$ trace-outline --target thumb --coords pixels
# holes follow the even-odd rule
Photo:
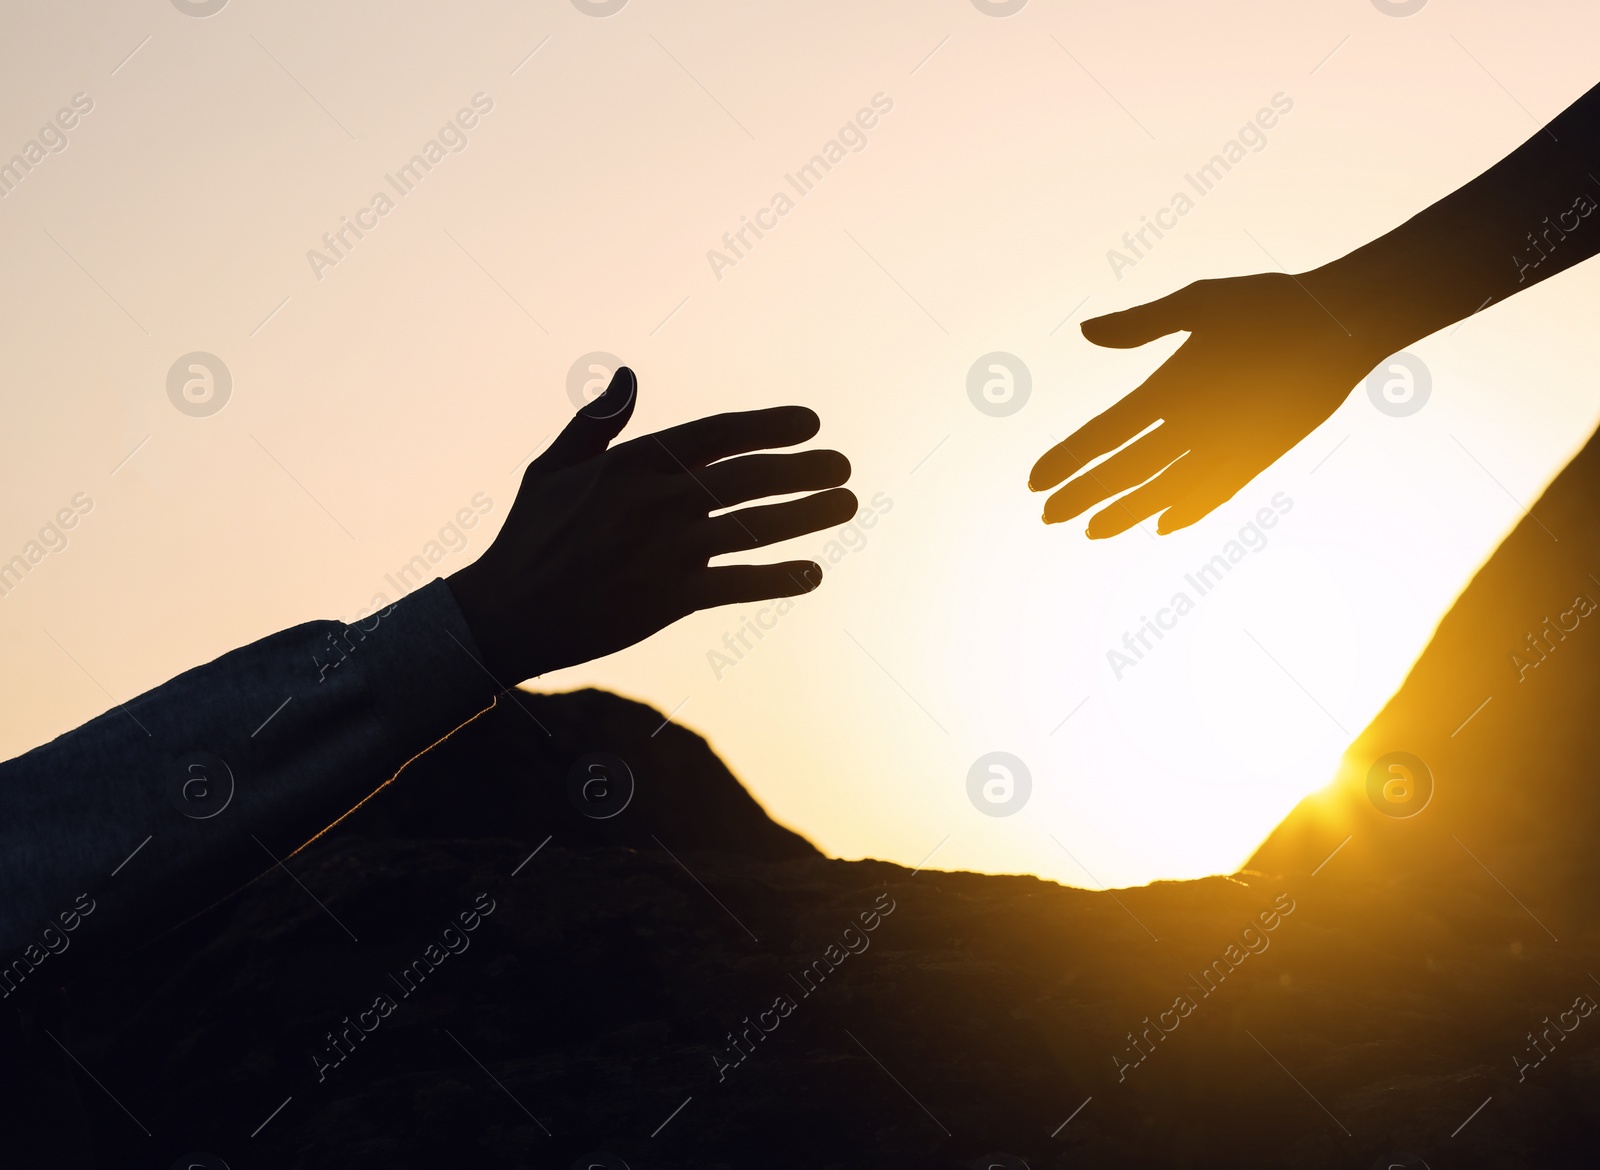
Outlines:
[[[1140,306],[1086,320],[1080,326],[1085,339],[1097,345],[1115,348],[1130,348],[1139,346],[1171,333],[1192,328],[1192,316],[1198,300],[1199,285],[1192,284],[1167,296]]]
[[[637,381],[632,369],[619,365],[605,390],[579,410],[550,446],[530,467],[545,471],[557,470],[581,463],[602,453],[630,420],[637,397]]]

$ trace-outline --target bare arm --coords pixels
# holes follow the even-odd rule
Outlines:
[[[1092,516],[1089,537],[1109,537],[1157,514],[1161,533],[1183,528],[1206,516],[1328,418],[1365,374],[1391,353],[1595,255],[1600,244],[1600,102],[1598,86],[1491,169],[1382,237],[1323,267],[1298,275],[1272,273],[1197,282],[1157,301],[1083,322],[1084,337],[1101,346],[1135,347],[1176,331],[1189,331],[1188,341],[1138,388],[1044,454],[1032,468],[1030,488],[1053,493],[1044,506],[1045,523],[1059,523],[1136,488]],[[1130,444],[1129,440],[1159,421],[1160,425]]]
[[[1347,314],[1351,326],[1373,335],[1375,347],[1392,352],[1564,271],[1600,251],[1600,222],[1589,219],[1600,200],[1600,88],[1591,89],[1517,149],[1475,179],[1385,235],[1302,278]]]

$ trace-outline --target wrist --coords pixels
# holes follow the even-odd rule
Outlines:
[[[516,686],[524,678],[504,652],[508,640],[502,634],[503,623],[498,619],[493,601],[495,591],[485,579],[481,559],[444,578],[476,646],[472,648],[479,658],[480,663],[494,679],[498,689],[506,689]]]
[[[1359,249],[1338,260],[1301,274],[1298,280],[1349,334],[1358,352],[1374,364],[1412,344],[1446,324],[1447,320],[1432,321],[1408,276],[1408,265]]]

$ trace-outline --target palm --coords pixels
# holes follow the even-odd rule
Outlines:
[[[1125,349],[1183,329],[1192,336],[1138,388],[1040,457],[1029,478],[1035,492],[1059,487],[1045,503],[1044,522],[1057,524],[1128,491],[1092,517],[1087,530],[1091,538],[1110,537],[1160,513],[1159,532],[1184,528],[1209,514],[1324,421],[1381,355],[1369,354],[1298,279],[1283,273],[1195,283],[1160,301],[1083,323],[1084,336],[1098,344]]]
[[[774,453],[812,438],[821,424],[812,410],[784,407],[714,416],[610,446],[631,416],[638,388],[631,369],[619,367],[605,395],[580,411],[545,452],[529,466],[505,524],[483,557],[450,577],[450,587],[485,657],[485,667],[502,685],[621,650],[701,608],[796,596],[818,586],[822,570],[814,561],[711,565],[723,555],[756,551],[851,519],[857,499],[841,486],[851,474],[848,460],[835,450]],[[801,494],[800,498],[740,508],[756,500]]]

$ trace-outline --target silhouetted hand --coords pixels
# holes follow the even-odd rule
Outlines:
[[[1318,292],[1318,275],[1265,274],[1201,281],[1154,302],[1083,322],[1083,335],[1096,345],[1131,348],[1179,330],[1192,336],[1138,388],[1048,451],[1033,467],[1028,484],[1033,491],[1046,491],[1076,475],[1046,500],[1044,522],[1063,522],[1133,487],[1138,489],[1093,515],[1086,530],[1089,538],[1109,538],[1160,512],[1158,532],[1169,533],[1195,523],[1224,502],[1325,420],[1367,372],[1390,352],[1352,320],[1353,335],[1325,306],[1332,297]],[[1095,468],[1083,468],[1160,420],[1160,425]]]
[[[713,416],[607,448],[632,415],[637,382],[630,368],[620,367],[605,392],[577,414],[546,451],[529,466],[503,528],[481,558],[447,581],[486,660],[485,665],[502,686],[623,649],[698,609],[807,593],[821,581],[821,568],[811,561],[708,567],[710,557],[766,546],[850,520],[856,510],[856,496],[841,487],[851,472],[845,456],[829,449],[786,454],[746,454],[805,442],[821,425],[814,411],[793,406]],[[818,494],[710,517],[707,513],[765,497],[808,491]]]

